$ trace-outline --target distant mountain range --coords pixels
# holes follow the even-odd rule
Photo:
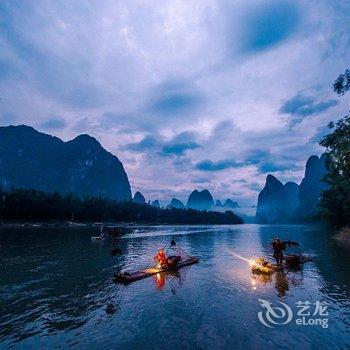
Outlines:
[[[7,191],[13,188],[34,189],[48,192],[73,193],[81,197],[89,196],[116,199],[120,201],[131,201],[141,204],[146,204],[146,199],[139,190],[132,196],[129,181],[123,165],[118,158],[104,149],[96,139],[86,134],[78,136],[72,140],[65,142],[58,138],[40,132],[29,126],[21,125],[17,126],[0,127],[0,187]],[[200,210],[214,210],[221,211],[238,207],[238,203],[227,198],[223,206],[219,200],[216,207],[211,193],[207,189],[200,191],[194,190],[189,196],[186,207],[179,199],[173,198],[167,207],[180,208],[190,208]],[[160,207],[159,201],[155,199],[150,205]]]
[[[73,193],[81,197],[89,196],[110,198],[122,201],[131,201],[142,204],[146,203],[145,197],[138,191],[132,196],[129,181],[123,165],[118,158],[104,149],[96,139],[88,135],[80,135],[72,140],[65,142],[58,138],[37,131],[31,127],[23,125],[17,126],[0,127],[0,187],[6,190],[13,188],[35,189],[48,192]],[[272,175],[267,176],[265,186],[259,195],[255,221],[259,223],[281,223],[306,221],[316,213],[320,195],[327,186],[322,180],[326,172],[324,154],[320,157],[311,155],[306,164],[305,175],[300,185],[293,182],[282,183]],[[167,207],[178,208],[190,208],[198,210],[215,211],[233,210],[238,213],[243,210],[238,203],[230,199],[214,201],[212,194],[206,189],[200,191],[196,190],[192,191],[188,198],[186,205],[177,198],[173,198]],[[160,207],[159,201],[155,200],[150,204],[155,207]]]
[[[57,191],[61,193],[73,193],[79,196],[97,196],[122,200],[131,200],[131,191],[128,178],[122,164],[117,157],[106,151],[95,138],[85,135],[81,135],[70,141],[65,142],[58,138],[37,131],[31,127],[23,125],[17,126],[0,127],[0,187],[6,190],[13,188],[35,189],[50,192]]]
[[[216,200],[215,205],[213,197],[210,192],[206,189],[200,191],[196,190],[192,191],[189,196],[186,205],[180,200],[176,198],[172,198],[171,202],[165,208],[187,208],[194,209],[202,211],[221,211],[230,210],[240,208],[239,203],[227,198],[223,206],[220,200]],[[139,192],[137,192],[133,200],[138,202],[141,199],[135,199],[135,197],[142,198],[142,202],[146,202],[143,195]],[[152,207],[153,206],[159,207],[159,200],[155,200],[151,202]]]
[[[182,201],[179,200],[175,198],[172,198],[171,202],[167,205],[167,208],[185,208],[185,206]]]
[[[320,157],[313,155],[308,160],[306,164],[305,175],[300,185],[293,182],[287,182],[285,185],[272,175],[267,175],[265,186],[259,195],[256,216],[256,223],[263,224],[302,222],[309,221],[316,213],[320,195],[327,185],[323,180],[326,173],[325,160],[325,154]]]
[[[225,201],[225,205],[224,203],[223,207],[230,208],[232,209],[239,208],[239,206],[238,202],[235,202],[230,199],[228,199]]]

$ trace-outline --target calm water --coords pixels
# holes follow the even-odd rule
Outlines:
[[[50,230],[2,230],[0,234],[0,348],[32,349],[45,348],[117,349],[180,348],[226,349],[230,348],[251,349],[295,348],[306,349],[333,348],[350,348],[350,252],[321,229],[303,226],[274,226],[240,225],[232,226],[171,227],[167,226],[140,228],[118,239],[116,243],[123,251],[123,256],[111,258],[110,253],[113,242],[92,242],[90,237],[98,233],[92,229]],[[112,283],[112,274],[118,269],[135,269],[145,266],[157,250],[170,242],[173,237],[184,250],[200,258],[200,263],[182,270],[177,274],[166,274],[153,277],[125,286]],[[247,258],[270,255],[269,243],[277,233],[284,239],[290,238],[299,241],[304,251],[315,256],[314,262],[306,264],[301,271],[275,274],[270,278],[252,275],[249,264],[234,254]],[[297,301],[328,302],[328,329],[315,325],[296,325]],[[264,310],[259,303],[259,298],[280,306],[279,301],[289,305],[294,314],[291,322],[269,328],[260,323],[257,312]]]

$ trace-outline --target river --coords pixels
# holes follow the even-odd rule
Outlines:
[[[174,226],[136,227],[115,241],[92,241],[91,237],[97,234],[96,229],[1,229],[0,234],[0,348],[31,349],[45,348],[108,349],[233,349],[289,349],[350,348],[350,251],[323,229],[311,226],[291,225],[274,226],[246,224],[231,226]],[[159,275],[135,282],[126,286],[112,282],[113,273],[121,269],[132,270],[146,266],[158,248],[168,245],[171,239],[175,239],[178,245],[190,254],[198,256],[201,261],[176,273]],[[301,270],[278,273],[271,276],[253,275],[249,264],[245,259],[271,255],[270,242],[276,235],[299,242],[302,250],[314,257],[313,261],[305,264]],[[110,252],[115,244],[122,249],[123,255],[111,257]]]

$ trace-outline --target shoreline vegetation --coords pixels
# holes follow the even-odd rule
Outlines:
[[[327,173],[324,179],[328,185],[322,194],[320,199],[319,208],[321,212],[321,216],[330,224],[334,227],[340,230],[340,235],[344,237],[344,232],[348,232],[350,223],[350,114],[348,114],[336,122],[330,122],[328,126],[329,130],[329,134],[325,135],[318,144],[326,149],[326,163]],[[350,70],[346,69],[345,73],[339,75],[333,85],[333,90],[337,95],[342,96],[350,90]]]
[[[119,225],[142,224],[220,224],[244,224],[243,219],[229,210],[224,212],[200,211],[193,209],[165,208],[159,208],[146,204],[140,204],[129,201],[118,202],[117,200],[97,197],[88,197],[80,198],[73,194],[62,195],[57,192],[46,192],[34,190],[18,189],[14,189],[7,191],[0,189],[0,224],[4,227],[73,227],[96,226],[94,223],[114,223]]]

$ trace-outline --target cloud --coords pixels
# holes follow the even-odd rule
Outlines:
[[[273,171],[281,181],[301,181],[306,159],[312,154],[321,154],[322,148],[310,140],[323,125],[348,110],[346,99],[339,98],[336,107],[331,90],[333,80],[342,72],[350,54],[349,4],[345,2],[322,0],[315,2],[296,0],[263,0],[160,1],[103,1],[87,2],[83,0],[51,2],[43,0],[15,2],[10,0],[2,0],[1,4],[0,49],[0,123],[28,124],[41,127],[45,124],[49,131],[67,141],[79,133],[88,133],[97,138],[107,150],[117,155],[124,165],[133,189],[138,189],[150,199],[158,197],[168,203],[171,196],[183,199],[202,182],[218,199],[240,193],[238,200],[255,203],[259,184],[263,186],[267,171]],[[59,116],[67,125],[53,122],[53,116]],[[295,103],[285,104],[297,96]],[[302,121],[302,127],[293,127]],[[313,86],[320,86],[316,93]]]
[[[199,162],[195,165],[195,168],[202,171],[220,171],[228,169],[244,168],[245,167],[254,166],[257,170],[259,174],[264,174],[268,173],[281,172],[288,170],[297,170],[301,167],[293,161],[293,155],[289,155],[271,154],[271,152],[265,149],[248,149],[245,153],[244,159],[241,161],[236,161],[231,159],[221,160],[214,162],[210,160],[206,160]],[[244,183],[240,178],[238,181]]]
[[[251,190],[253,191],[260,192],[262,189],[261,184],[254,182],[247,184],[246,187]]]
[[[219,171],[231,168],[237,168],[241,166],[242,166],[242,164],[233,160],[227,159],[225,160],[220,160],[216,162],[214,162],[210,160],[205,160],[197,163],[195,166],[196,169],[204,171]]]
[[[301,18],[298,6],[294,1],[277,1],[264,1],[263,4],[257,5],[254,9],[250,9],[248,13],[242,18],[243,34],[243,51],[251,53],[267,50],[281,43],[290,37],[295,33]]]
[[[42,123],[40,126],[45,129],[49,130],[53,130],[62,129],[66,127],[67,126],[67,122],[62,118],[56,117],[49,119]]]
[[[330,133],[330,129],[329,129],[328,125],[322,125],[322,126],[317,128],[316,131],[316,132],[309,140],[310,143],[316,143],[318,144],[324,136],[328,135]]]
[[[165,141],[162,149],[161,154],[166,156],[172,154],[180,156],[184,155],[186,151],[190,150],[194,150],[200,148],[201,146],[196,140],[196,134],[192,132],[184,131],[176,135],[171,139],[167,141]]]
[[[4,80],[12,77],[17,75],[18,73],[14,64],[8,61],[0,59],[0,80]]]
[[[140,141],[135,143],[131,143],[124,146],[123,148],[131,151],[138,152],[143,152],[150,149],[154,149],[159,143],[157,139],[154,137],[150,135],[148,135],[145,137]]]
[[[264,145],[264,148],[256,148],[248,149],[245,153],[244,164],[247,166],[254,166],[259,174],[264,174],[269,173],[301,170],[300,164],[296,161],[298,158],[298,154],[295,154],[295,150],[293,147],[289,147],[285,152],[281,151],[285,148],[282,146],[280,151],[279,149],[272,151],[271,147],[269,150],[268,145]],[[288,138],[291,135],[285,134],[281,134],[279,138],[285,138],[288,144]],[[268,136],[271,142],[273,142],[274,135],[270,133]],[[264,140],[262,138],[262,144],[264,144]],[[296,150],[301,149],[298,147],[296,147]]]
[[[246,157],[246,161],[250,164],[258,164],[261,162],[266,160],[267,159],[271,158],[271,154],[269,150],[263,149],[251,149],[247,151]]]
[[[176,113],[190,109],[196,107],[199,103],[200,100],[198,96],[191,95],[178,93],[179,94],[173,94],[165,96],[161,96],[154,101],[150,107],[150,111],[162,114],[169,114]]]
[[[1,114],[0,124],[4,125],[15,122],[18,118],[13,114],[11,113],[5,112]]]
[[[165,154],[171,154],[182,155],[188,150],[193,150],[201,147],[198,143],[194,142],[190,142],[184,143],[186,142],[182,143],[176,143],[165,145],[162,149],[162,153]]]
[[[154,115],[164,116],[168,115],[172,116],[175,114],[182,113],[193,110],[200,106],[204,101],[204,97],[200,94],[196,88],[192,86],[190,82],[175,80],[170,80],[157,86],[152,93],[153,96],[151,98],[147,110]]]
[[[212,178],[208,176],[209,177],[201,176],[193,176],[191,180],[194,184],[202,184],[202,185],[207,183],[211,183],[210,182]]]
[[[339,101],[335,99],[328,99],[324,101],[317,101],[314,96],[309,96],[299,93],[289,100],[286,100],[282,105],[280,109],[280,113],[284,114],[288,114],[291,116],[289,120],[289,126],[292,127],[302,122],[304,118],[313,115],[324,112],[333,107],[337,105]]]
[[[279,171],[280,172],[281,171],[290,170],[295,168],[295,165],[291,163],[284,163],[269,161],[271,162],[263,162],[259,164],[258,163],[258,168],[259,172],[264,174],[271,173]]]
[[[148,151],[152,151],[156,155],[165,156],[169,156],[173,155],[182,156],[189,150],[193,150],[197,149],[202,146],[194,140],[195,136],[192,132],[182,132],[169,139],[167,139],[159,135],[155,137],[151,135],[145,136],[141,141],[134,143],[127,144],[122,148],[134,152],[143,153]]]

